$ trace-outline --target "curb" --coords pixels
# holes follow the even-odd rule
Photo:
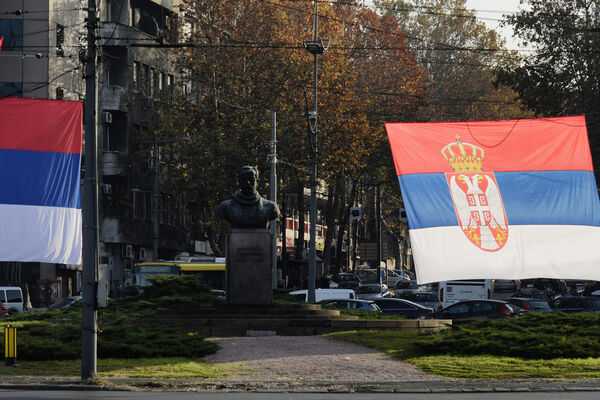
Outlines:
[[[57,390],[80,391],[174,391],[199,392],[244,392],[267,393],[397,393],[412,394],[435,393],[491,393],[556,392],[600,392],[600,381],[576,381],[562,382],[558,381],[536,382],[501,381],[470,381],[450,382],[446,381],[422,382],[337,382],[277,381],[269,382],[215,381],[199,379],[164,379],[130,378],[102,378],[104,382],[100,384],[79,383],[66,376],[64,382],[47,382],[48,377],[18,376],[3,376],[14,382],[0,384],[0,389],[23,390]]]

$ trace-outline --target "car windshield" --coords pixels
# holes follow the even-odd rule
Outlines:
[[[364,285],[366,286],[361,286],[357,289],[357,293],[366,294],[381,293],[381,288],[380,286],[376,286]]]

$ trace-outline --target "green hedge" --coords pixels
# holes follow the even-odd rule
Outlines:
[[[568,314],[557,312],[544,314],[540,313],[529,313],[520,317],[495,320],[478,321],[456,326],[452,328],[433,335],[427,335],[419,337],[414,344],[425,353],[433,354],[492,355],[542,359],[600,357],[600,314],[592,313],[582,313]]]
[[[209,288],[196,277],[160,276],[155,279],[154,285],[146,288],[142,294],[111,300],[108,307],[98,312],[98,358],[126,358],[181,357],[198,358],[215,352],[219,348],[214,343],[205,341],[203,336],[193,331],[161,325],[136,322],[140,318],[150,316],[181,303],[209,304],[217,299],[211,293]],[[23,360],[60,360],[77,359],[81,357],[82,313],[81,303],[64,310],[22,313],[2,321],[5,325],[10,324],[17,327],[17,358]],[[0,349],[4,346],[4,335],[0,333]]]

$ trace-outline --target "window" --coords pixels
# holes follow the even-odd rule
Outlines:
[[[473,303],[473,311],[479,313],[484,313],[492,311],[492,304],[485,302],[477,302]]]
[[[23,41],[23,21],[20,19],[0,19],[0,36],[3,37],[2,51],[22,51]]]
[[[6,290],[7,302],[21,302],[23,301],[20,290]]]
[[[0,97],[22,97],[22,82],[0,82]]]
[[[57,87],[56,90],[56,99],[59,100],[63,100],[64,98],[64,89],[61,87]]]
[[[453,307],[449,307],[447,310],[447,314],[451,315],[456,314],[461,314],[469,312],[469,304],[460,304],[458,305]]]
[[[150,78],[150,67],[147,65],[143,64],[142,67],[142,82],[145,96],[146,94],[148,97],[151,93],[150,89],[151,85]]]
[[[64,26],[60,24],[56,24],[56,55],[59,57],[64,57],[65,53],[64,52],[64,38],[65,40],[64,31]]]
[[[132,78],[134,87],[137,88],[139,87],[139,83],[140,75],[139,77],[140,71],[140,63],[136,61],[135,61],[133,65]]]
[[[105,124],[105,135],[104,139],[105,141],[104,146],[107,151],[126,152],[127,150],[127,117],[124,112],[110,110],[112,122]]]

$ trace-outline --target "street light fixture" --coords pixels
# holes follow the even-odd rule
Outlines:
[[[161,145],[179,142],[188,142],[192,139],[187,136],[179,138],[173,139],[158,140],[158,136],[154,134],[153,147],[153,172],[154,182],[153,186],[152,209],[153,231],[153,248],[152,261],[154,262],[158,261],[158,244],[159,232],[158,209],[158,199],[159,195],[158,191],[159,181],[159,171],[158,167],[159,159],[159,146]]]

